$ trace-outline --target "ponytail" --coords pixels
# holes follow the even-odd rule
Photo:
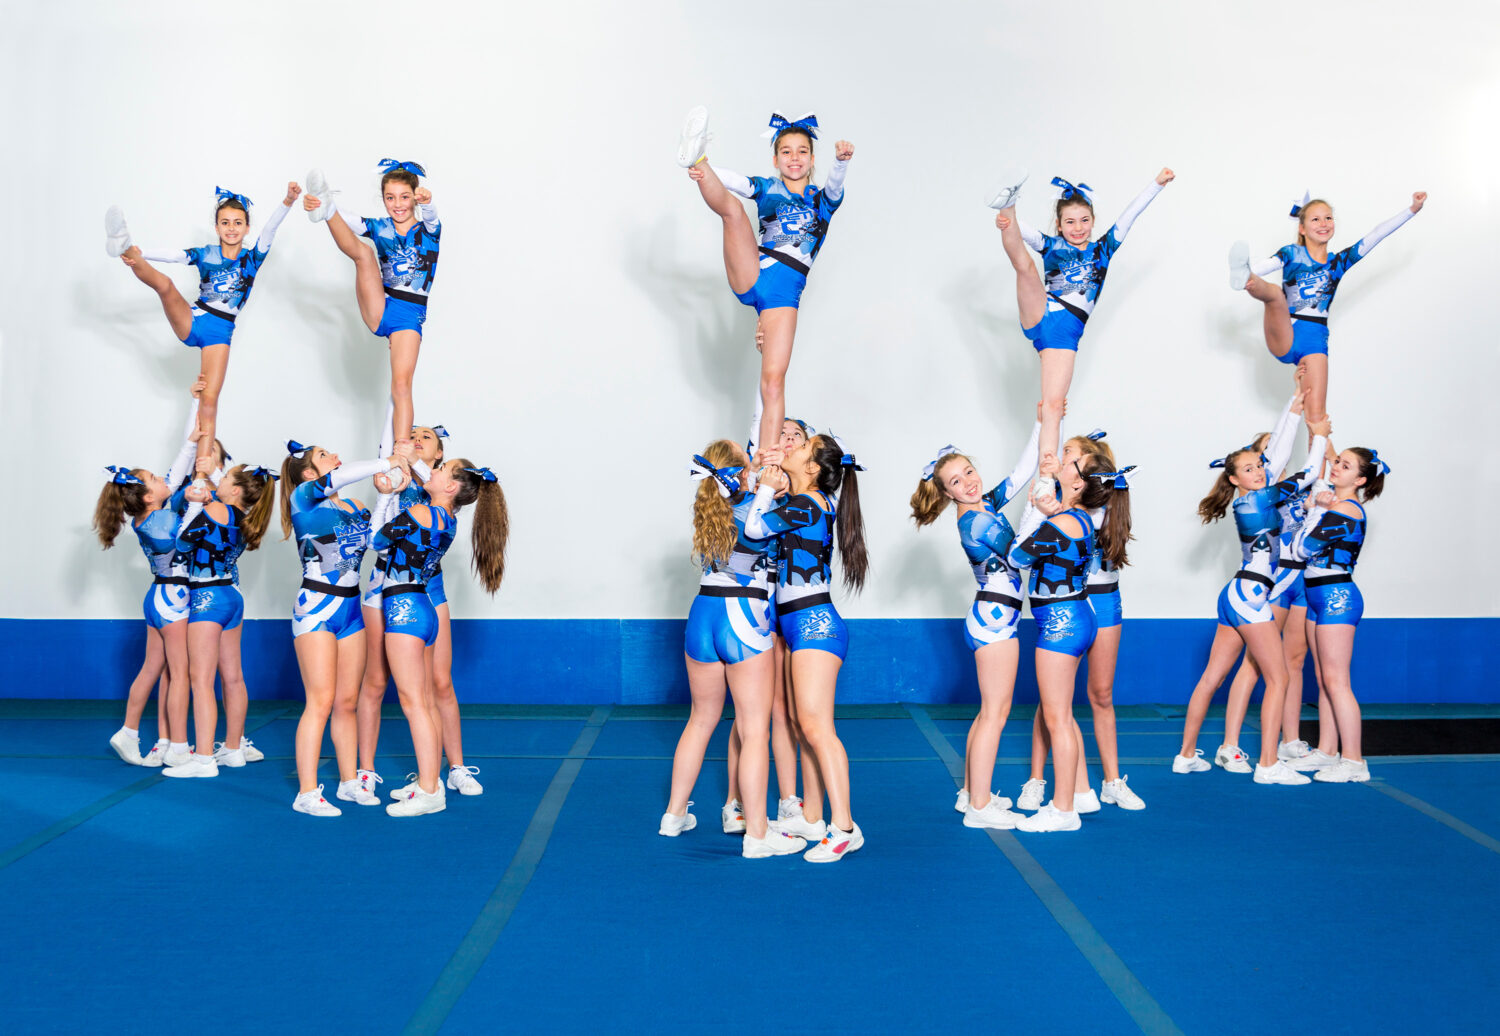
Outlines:
[[[1122,568],[1128,565],[1127,543],[1132,540],[1130,500],[1128,483],[1123,476],[1119,478],[1099,478],[1099,474],[1117,472],[1115,465],[1106,463],[1101,453],[1094,453],[1086,457],[1079,466],[1085,482],[1079,501],[1080,505],[1089,510],[1105,509],[1104,519],[1095,536],[1102,558],[1115,568]]]
[[[471,568],[486,591],[493,595],[500,587],[504,574],[509,532],[508,504],[498,481],[478,474],[475,465],[467,459],[459,459],[452,474],[461,487],[453,502],[455,518],[461,507],[471,503],[476,504],[471,533]]]
[[[242,526],[246,552],[258,549],[268,525],[275,502],[275,495],[272,485],[277,476],[259,467],[253,469],[239,465],[226,474],[225,478],[234,478],[242,488],[242,510],[246,513]]]
[[[869,563],[858,493],[857,468],[851,455],[846,465],[844,449],[832,435],[820,434],[812,439],[812,459],[820,466],[815,486],[829,499],[837,498],[835,524],[845,587],[854,592],[861,591],[867,576]]]
[[[704,478],[699,481],[693,504],[693,529],[692,546],[694,563],[702,567],[727,563],[739,537],[732,506],[719,490],[719,484],[715,478]],[[731,441],[722,439],[709,443],[701,456],[716,468],[730,468],[740,459],[739,447]]]
[[[313,447],[308,447],[296,454],[290,454],[282,461],[280,476],[280,520],[284,540],[290,537],[293,531],[291,516],[291,497],[304,481],[303,475],[312,465]]]
[[[1250,448],[1242,448],[1233,451],[1224,458],[1221,469],[1208,495],[1200,501],[1197,511],[1204,525],[1209,524],[1224,517],[1238,489],[1230,480],[1231,473],[1235,470],[1238,460],[1242,455],[1252,452]]]
[[[1365,480],[1364,485],[1357,488],[1360,500],[1365,503],[1379,496],[1383,490],[1384,480],[1390,468],[1379,461],[1376,451],[1362,447],[1353,447],[1348,450],[1361,460],[1359,473]]]
[[[945,510],[951,498],[942,486],[940,480],[942,470],[951,460],[960,459],[972,464],[971,460],[961,453],[954,452],[944,454],[935,461],[932,469],[932,476],[921,480],[910,499],[913,520],[918,528],[925,527],[935,521]]]
[[[143,482],[123,484],[108,481],[102,488],[97,501],[93,519],[93,527],[103,548],[107,549],[112,547],[123,526],[126,516],[135,519],[145,514],[147,489]],[[144,469],[135,469],[130,473],[139,479],[143,479]]]

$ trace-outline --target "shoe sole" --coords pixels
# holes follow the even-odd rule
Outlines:
[[[1249,259],[1249,248],[1246,242],[1235,242],[1231,247],[1229,254],[1230,278],[1230,286],[1232,290],[1244,290],[1248,283],[1250,272],[1248,267]]]
[[[1115,800],[1114,798],[1106,798],[1101,795],[1101,802],[1105,804],[1111,804],[1128,811],[1139,811],[1146,808],[1144,802],[1137,804],[1129,804]]]
[[[696,148],[690,149],[695,156],[689,161],[688,142],[692,141],[707,132],[708,112],[706,107],[699,106],[691,110],[687,115],[680,137],[677,161],[682,168],[691,168],[702,160],[703,154]]]
[[[137,749],[134,760],[124,751],[111,743],[111,746],[121,760],[128,764],[140,766],[145,764]]]
[[[428,815],[446,810],[446,802],[440,802],[436,807],[411,813],[401,812],[391,813],[392,806],[386,806],[386,811],[389,816],[400,818]]]
[[[963,826],[972,829],[1003,830],[1014,830],[1019,821],[1013,819],[1008,823],[997,823],[971,822],[971,817],[966,815],[963,821]]]

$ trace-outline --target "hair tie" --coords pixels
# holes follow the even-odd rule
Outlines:
[[[1115,472],[1094,473],[1089,476],[1102,482],[1112,480],[1114,490],[1128,490],[1130,474],[1136,469],[1137,465],[1130,465]]]
[[[1300,201],[1293,201],[1289,215],[1293,219],[1299,219],[1301,213],[1311,200],[1310,191],[1305,191]]]
[[[770,128],[762,134],[763,138],[776,138],[782,133],[789,130],[799,130],[805,132],[813,140],[818,139],[817,129],[818,123],[815,113],[809,112],[795,120],[790,120],[779,111],[773,111],[768,124]]]
[[[130,469],[124,466],[109,465],[103,470],[111,483],[118,485],[145,485],[144,481],[133,473]]]
[[[299,457],[312,448],[310,446],[304,445],[295,440],[288,440],[286,444],[287,451],[289,456]]]
[[[1102,429],[1096,428],[1089,432],[1085,437],[1092,441],[1099,441],[1105,438],[1108,433]]]
[[[429,428],[439,439],[445,439],[449,437],[449,433],[443,425],[434,425]]]
[[[937,468],[942,459],[950,455],[962,453],[958,447],[952,444],[948,444],[941,448],[933,460],[925,464],[922,481],[930,481],[935,476]]]
[[[830,431],[825,434],[835,442],[841,453],[841,457],[839,463],[841,467],[849,467],[856,471],[862,471],[866,469],[858,464],[855,456],[840,437]]]
[[[1371,449],[1371,462],[1376,465],[1379,476],[1384,476],[1390,472],[1390,467],[1378,456],[1378,451]]]
[[[246,469],[246,474],[273,482],[279,480],[279,475],[262,466]]]
[[[693,463],[688,470],[689,475],[695,482],[707,478],[713,478],[720,495],[726,499],[739,489],[738,476],[743,471],[742,467],[717,468],[703,456],[694,454]]]
[[[420,177],[426,176],[425,170],[418,163],[385,158],[380,161],[378,167],[380,173],[385,174],[398,169],[414,174]]]
[[[485,482],[492,483],[497,482],[497,476],[487,467],[481,467],[477,468],[469,467],[459,469],[477,476],[481,480]]]
[[[1263,466],[1269,462],[1264,452],[1256,451],[1253,442],[1230,452],[1231,457],[1234,453],[1249,452],[1258,452]],[[1227,458],[1220,458],[1211,461],[1208,467],[1211,469],[1225,468]]]
[[[1058,189],[1058,198],[1061,202],[1080,198],[1084,203],[1092,207],[1092,202],[1088,192],[1092,190],[1090,186],[1081,182],[1075,185],[1060,177],[1054,176],[1050,184]]]
[[[237,203],[247,212],[252,203],[248,197],[242,194],[238,194],[216,185],[216,207],[221,207],[225,202],[232,201]]]

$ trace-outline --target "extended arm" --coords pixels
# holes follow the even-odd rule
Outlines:
[[[195,436],[197,429],[197,416],[199,408],[199,400],[194,397],[190,407],[184,431],[184,443],[167,473],[166,480],[169,492],[175,492],[192,472],[197,448]]]
[[[1041,422],[1035,422],[1030,436],[1015,466],[1006,479],[988,494],[997,510],[1008,502],[1036,476],[1039,461],[1038,446],[1041,429]]]
[[[420,206],[421,221],[426,229],[429,233],[436,233],[440,227],[440,221],[437,210],[433,204],[429,203]]]
[[[1378,225],[1360,239],[1355,246],[1356,258],[1363,258],[1381,241],[1412,218],[1416,214],[1408,207],[1403,209],[1394,216]]]
[[[1041,253],[1046,250],[1046,237],[1017,215],[1016,220],[1017,229],[1019,230],[1026,245],[1036,252]]]
[[[1325,436],[1314,434],[1305,466],[1294,475],[1276,484],[1275,488],[1278,492],[1277,506],[1311,486],[1321,466],[1326,443]]]
[[[178,249],[153,249],[149,250],[143,249],[141,253],[141,257],[151,262],[159,262],[181,264],[190,264],[192,260],[187,251]]]
[[[277,230],[291,209],[291,205],[283,205],[275,207],[263,226],[255,243],[255,250],[261,252],[267,252],[270,248]]]
[[[1295,394],[1289,401],[1279,418],[1266,448],[1266,469],[1268,479],[1272,478],[1283,470],[1290,459],[1296,430],[1301,416],[1292,412],[1297,399]]]
[[[804,495],[791,497],[779,508],[772,509],[775,497],[775,489],[769,485],[761,485],[757,490],[745,523],[745,534],[752,539],[767,539],[795,529],[811,525],[816,519],[815,509]]]
[[[1250,265],[1251,272],[1258,277],[1264,278],[1282,268],[1283,263],[1278,253],[1266,258],[1252,261]]]
[[[1153,180],[1144,190],[1133,199],[1117,219],[1112,229],[1117,241],[1123,241],[1136,219],[1163,189],[1162,185]]]
[[[844,183],[849,164],[848,160],[835,159],[833,164],[825,181],[823,192],[830,200],[837,202],[841,200],[844,190]]]
[[[751,199],[754,195],[754,187],[751,180],[747,177],[734,171],[714,166],[710,166],[728,191],[745,199]]]

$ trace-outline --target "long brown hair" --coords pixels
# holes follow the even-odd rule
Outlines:
[[[845,587],[854,592],[862,590],[868,571],[869,563],[859,497],[856,468],[843,463],[844,451],[831,436],[819,434],[812,439],[812,458],[819,468],[815,487],[831,500],[837,493],[835,526]]]
[[[726,564],[739,538],[731,504],[719,491],[717,480],[710,477],[699,480],[693,503],[693,520],[692,555],[694,563],[701,567]],[[710,443],[702,453],[703,458],[717,468],[732,467],[740,456],[740,447],[735,443],[725,438]]]
[[[241,463],[230,469],[224,476],[225,480],[233,479],[242,489],[242,500],[240,509],[246,513],[241,527],[246,551],[257,550],[268,526],[275,501],[275,494],[272,488],[273,476],[260,474]]]
[[[1363,447],[1350,447],[1349,451],[1361,460],[1359,475],[1365,479],[1364,485],[1357,488],[1360,500],[1366,502],[1379,496],[1383,490],[1385,475],[1381,470],[1377,458],[1376,451]]]
[[[453,501],[455,517],[462,506],[477,504],[471,526],[471,568],[487,592],[493,595],[499,588],[504,577],[509,531],[509,518],[507,501],[498,481],[490,481],[475,473],[477,466],[465,457],[455,463],[453,475],[460,488]]]
[[[1230,477],[1234,472],[1238,461],[1242,456],[1256,452],[1253,448],[1242,448],[1233,451],[1224,458],[1223,466],[1210,491],[1199,503],[1197,510],[1203,524],[1209,524],[1224,517],[1230,504],[1238,493],[1238,487],[1230,481]]]
[[[144,483],[145,469],[132,469],[131,474],[143,482],[123,485],[110,481],[103,486],[97,501],[93,519],[93,527],[104,550],[112,547],[122,528],[126,515],[135,520],[146,513],[147,488]]]
[[[962,453],[952,452],[943,455],[937,459],[933,471],[933,477],[920,480],[910,499],[913,521],[919,529],[932,523],[943,513],[951,499],[941,483],[942,470],[950,462],[956,459],[964,461],[972,466],[972,460]]]
[[[1103,473],[1112,473],[1119,469],[1100,452],[1088,453],[1079,463],[1079,470],[1085,477],[1085,485],[1079,500],[1081,506],[1090,510],[1105,508],[1105,517],[1095,536],[1102,557],[1115,568],[1122,568],[1128,565],[1127,543],[1132,540],[1130,500],[1128,482],[1122,489],[1113,478],[1102,479],[1094,476]]]
[[[280,520],[284,540],[290,537],[293,530],[291,515],[291,497],[304,481],[303,477],[306,471],[313,467],[313,452],[316,447],[308,446],[299,454],[290,454],[283,460],[280,473]]]

